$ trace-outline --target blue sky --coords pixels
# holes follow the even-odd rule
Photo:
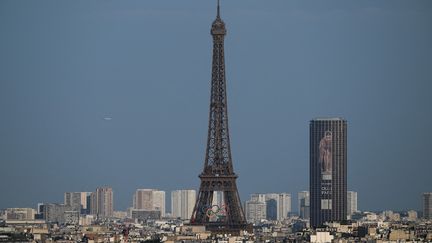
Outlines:
[[[198,176],[204,163],[211,75],[211,47],[210,26],[215,17],[215,1],[184,0],[112,1],[0,1],[0,192],[0,208],[18,206],[35,206],[37,202],[62,202],[64,191],[93,191],[97,186],[111,185],[115,192],[115,208],[121,210],[131,205],[133,192],[138,188],[157,188],[169,191],[182,188],[199,188]],[[227,24],[228,34],[225,41],[230,127],[234,167],[239,176],[238,183],[242,201],[255,192],[291,192],[295,201],[297,192],[308,189],[309,156],[308,125],[310,119],[323,116],[341,116],[348,120],[348,189],[358,191],[360,210],[403,209],[421,209],[421,192],[432,191],[431,129],[432,49],[432,1],[279,1],[238,0],[222,2],[222,17]]]

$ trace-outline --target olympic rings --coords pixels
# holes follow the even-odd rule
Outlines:
[[[226,216],[227,211],[225,205],[217,206],[219,205],[207,205],[203,207],[201,211],[208,217],[211,218],[217,217],[217,218],[221,217]]]

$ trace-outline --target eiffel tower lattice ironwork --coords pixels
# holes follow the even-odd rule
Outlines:
[[[230,233],[235,234],[243,230],[250,230],[250,226],[246,222],[236,184],[237,175],[234,173],[231,155],[228,122],[226,85],[224,51],[224,38],[226,34],[225,24],[220,17],[220,9],[218,0],[217,12],[217,16],[212,25],[211,30],[211,34],[213,38],[213,50],[212,69],[211,92],[208,134],[205,162],[203,171],[199,176],[201,183],[196,203],[191,218],[190,225],[205,225],[206,229],[213,232]],[[215,192],[219,192],[222,196],[222,205],[214,206],[213,201]],[[211,217],[214,212],[212,207],[217,207],[217,211],[224,211],[217,217]]]

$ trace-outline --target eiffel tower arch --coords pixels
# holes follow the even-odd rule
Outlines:
[[[218,0],[217,12],[217,16],[212,24],[211,33],[213,40],[212,74],[211,85],[210,111],[209,116],[208,136],[205,161],[203,171],[199,176],[201,183],[197,199],[190,222],[191,225],[205,225],[207,230],[217,233],[230,233],[234,235],[243,230],[251,231],[251,226],[247,224],[237,188],[236,182],[237,176],[234,171],[231,154],[228,123],[226,83],[224,51],[224,38],[226,34],[225,24],[220,17],[220,9]],[[219,191],[222,196],[222,205],[214,205],[214,194]]]

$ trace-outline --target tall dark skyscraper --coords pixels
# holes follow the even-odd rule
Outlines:
[[[320,226],[325,222],[332,222],[346,220],[347,216],[347,121],[341,118],[321,118],[310,121],[310,218],[311,226],[315,228]]]
[[[236,184],[237,176],[234,171],[231,154],[228,124],[227,100],[224,55],[224,38],[226,34],[225,24],[220,17],[219,3],[218,2],[217,12],[217,16],[212,25],[211,30],[211,34],[213,38],[213,49],[212,72],[209,121],[207,147],[205,161],[203,171],[200,175],[201,183],[197,200],[192,214],[191,221],[191,225],[205,225],[207,230],[214,232],[237,234],[248,227],[242,207]],[[212,212],[213,200],[214,196],[217,192],[221,192],[222,198],[222,209],[216,217]]]

